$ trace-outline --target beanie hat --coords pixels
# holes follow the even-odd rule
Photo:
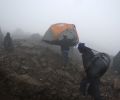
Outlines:
[[[78,50],[82,49],[81,48],[85,46],[85,43],[79,43],[78,46]]]

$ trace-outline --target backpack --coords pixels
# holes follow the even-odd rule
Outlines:
[[[102,75],[103,77],[103,75],[107,70],[109,68],[110,62],[110,56],[108,54],[104,53],[97,53],[90,61],[88,64],[87,69],[88,70],[86,70],[89,77],[93,79],[96,78],[100,78]]]

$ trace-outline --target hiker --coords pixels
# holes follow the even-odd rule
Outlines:
[[[62,68],[64,69],[67,65],[68,57],[68,53],[70,49],[70,45],[71,46],[75,44],[75,39],[67,39],[67,35],[65,34],[64,33],[63,38],[62,40],[59,40],[55,43],[58,44],[61,46],[62,56],[62,60],[63,58],[62,63]]]
[[[4,41],[3,46],[4,44],[4,50],[7,51],[13,51],[14,47],[13,46],[12,38],[10,37],[10,33],[8,31],[5,37],[4,36]]]
[[[90,50],[93,50],[91,49],[87,47],[86,47],[84,43],[79,43],[78,45],[78,49],[81,54],[82,52],[82,59],[84,68],[82,74],[83,78],[80,84],[80,93],[84,95],[86,94],[86,88],[88,83],[90,83],[88,88],[87,93],[93,97],[94,99],[95,100],[102,100],[100,93],[99,87],[100,83],[100,79],[98,78],[93,79],[89,77],[89,75],[87,73],[87,67],[90,60],[94,57],[94,53]]]

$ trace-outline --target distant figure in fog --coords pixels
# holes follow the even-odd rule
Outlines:
[[[4,44],[4,50],[7,51],[13,51],[14,50],[13,41],[12,43],[12,38],[10,37],[10,33],[8,31],[5,37],[4,36],[4,41],[3,46]]]

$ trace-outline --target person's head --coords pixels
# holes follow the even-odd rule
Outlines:
[[[6,36],[10,36],[10,34],[11,33],[7,32]]]
[[[65,35],[64,33],[63,38],[66,39],[67,37],[66,33]]]
[[[79,43],[78,45],[78,49],[80,53],[82,53],[82,49],[85,47],[85,43]]]

